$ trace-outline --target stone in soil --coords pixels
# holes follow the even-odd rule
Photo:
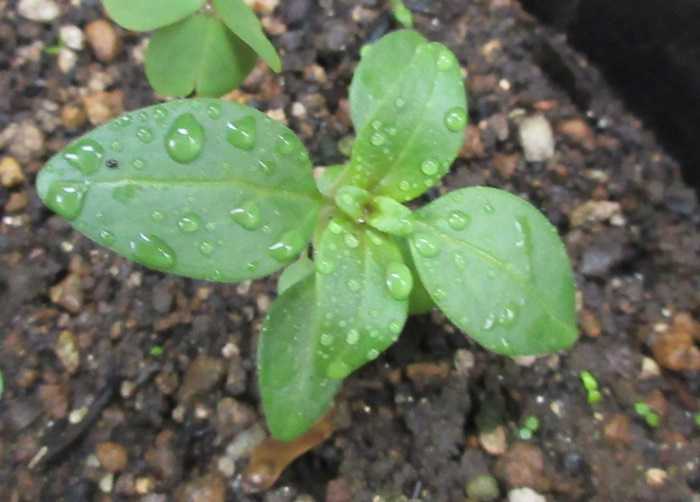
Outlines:
[[[525,157],[528,162],[542,162],[551,159],[554,155],[555,149],[553,132],[549,122],[544,116],[539,114],[527,117],[521,120],[518,131],[520,142],[524,152]]]
[[[695,345],[694,340],[700,333],[699,324],[687,314],[677,314],[674,319],[672,325],[660,333],[656,334],[651,348],[655,360],[662,367],[677,371],[700,371],[700,349]]]
[[[21,167],[18,161],[12,157],[7,156],[0,159],[0,184],[6,188],[13,188],[21,184],[25,181],[25,177]]]
[[[510,490],[508,494],[508,502],[547,502],[546,497],[527,487]]]
[[[184,377],[184,381],[179,390],[178,397],[181,402],[188,402],[197,394],[204,393],[212,389],[219,381],[223,377],[224,367],[223,361],[219,359],[204,355],[200,355],[190,364]]]
[[[95,126],[100,125],[115,117],[123,112],[123,107],[124,95],[122,91],[116,90],[117,91],[106,92],[102,91],[88,96],[83,97],[83,104],[85,108],[89,122]]]
[[[499,460],[496,465],[496,473],[509,487],[517,487],[528,486],[537,490],[546,491],[549,489],[551,483],[544,471],[544,458],[541,450],[536,446],[530,443],[518,442],[513,445]]]
[[[497,480],[493,477],[488,475],[480,475],[468,482],[465,490],[468,497],[477,501],[491,502],[498,499],[500,495],[500,491]]]
[[[64,329],[58,336],[54,350],[55,350],[56,355],[63,365],[68,373],[72,374],[76,373],[80,365],[80,354],[76,340],[72,332]]]
[[[99,19],[91,22],[85,27],[85,33],[89,44],[97,59],[102,62],[108,63],[113,61],[118,55],[122,46],[120,34],[111,22],[103,19]]]
[[[96,455],[102,467],[110,473],[115,473],[123,471],[127,467],[128,461],[128,454],[125,447],[118,443],[109,441],[98,444],[96,448]]]
[[[58,17],[60,13],[59,5],[53,0],[20,0],[17,9],[20,15],[30,20],[40,22],[49,23]],[[10,7],[4,6],[4,10]]]
[[[225,502],[226,487],[224,481],[220,476],[213,474],[209,474],[191,481],[180,487],[177,491],[175,498],[175,502]]]

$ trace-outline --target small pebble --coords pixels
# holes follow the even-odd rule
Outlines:
[[[12,188],[21,184],[25,181],[25,177],[18,161],[12,157],[7,156],[2,158],[0,161],[0,184],[6,188]]]
[[[122,471],[126,468],[128,460],[128,455],[125,447],[119,444],[111,441],[98,444],[96,448],[96,455],[100,462],[103,468],[109,472],[114,473]]]
[[[497,481],[494,477],[487,475],[482,475],[470,480],[466,487],[466,492],[467,496],[478,501],[487,501],[485,502],[496,500],[499,498],[500,494],[499,486]]]
[[[119,33],[111,22],[103,19],[99,19],[91,22],[86,26],[85,31],[88,43],[99,61],[108,63],[114,60],[119,54],[121,47],[121,39]]]
[[[57,4],[54,0],[20,0],[17,8],[20,15],[32,21],[43,22],[47,23],[52,21],[58,17],[60,13],[60,10]]]
[[[81,29],[74,25],[63,25],[59,31],[59,39],[69,48],[75,50],[82,50],[84,46],[84,35]]]
[[[525,155],[527,162],[542,162],[550,159],[555,155],[554,138],[551,126],[546,118],[540,114],[523,118],[519,125],[519,139]]]
[[[542,495],[538,493],[530,488],[526,487],[511,490],[508,494],[508,502],[546,502],[546,498]]]

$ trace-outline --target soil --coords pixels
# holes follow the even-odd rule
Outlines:
[[[700,285],[700,216],[696,194],[682,182],[679,166],[638,118],[627,111],[592,65],[510,0],[411,1],[419,31],[451,47],[468,73],[471,123],[467,144],[443,184],[424,199],[467,185],[485,184],[504,188],[531,200],[559,227],[573,261],[579,294],[581,338],[571,351],[546,357],[513,360],[487,353],[436,313],[412,319],[396,346],[348,379],[338,403],[338,431],[326,442],[293,462],[269,493],[244,494],[240,477],[247,461],[246,446],[261,436],[263,424],[255,381],[255,345],[261,318],[274,297],[275,279],[228,286],[164,276],[133,264],[94,245],[41,205],[33,187],[34,175],[47,158],[107,114],[156,102],[142,72],[143,36],[118,30],[122,45],[111,62],[98,61],[89,46],[76,51],[72,68],[55,51],[61,26],[79,26],[104,17],[96,0],[61,1],[59,17],[43,24],[18,16],[16,0],[0,0],[0,160],[19,163],[24,181],[3,181],[0,193],[3,216],[0,226],[0,365],[6,386],[0,402],[0,499],[11,501],[225,501],[465,501],[465,485],[482,474],[496,478],[502,499],[538,500],[535,493],[511,490],[526,486],[552,501],[696,501],[700,499],[699,353]],[[257,4],[283,58],[285,71],[275,76],[261,65],[230,99],[242,100],[288,122],[301,136],[318,166],[342,161],[338,142],[352,133],[346,93],[361,46],[395,27],[384,2],[339,0],[270,0]],[[541,113],[554,128],[555,154],[543,162],[526,162],[517,132],[521,116]],[[596,377],[603,398],[589,405],[579,374],[584,369]],[[649,425],[634,409],[643,401],[661,418],[657,426]],[[531,439],[519,437],[524,420],[534,415],[540,422]]]

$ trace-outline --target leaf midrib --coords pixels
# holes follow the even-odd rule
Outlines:
[[[418,226],[423,226],[428,228],[451,242],[465,245],[473,254],[482,259],[490,262],[496,267],[502,270],[504,274],[512,278],[512,280],[520,285],[534,300],[540,307],[544,313],[568,330],[573,329],[569,324],[552,313],[548,305],[542,300],[542,296],[534,286],[531,281],[519,274],[517,274],[511,269],[500,259],[478,246],[470,242],[462,240],[444,232],[437,227],[423,222],[416,222]]]
[[[179,178],[175,180],[163,180],[151,178],[126,177],[116,180],[110,181],[104,180],[92,181],[88,184],[103,186],[121,186],[131,184],[143,186],[160,187],[189,185],[210,186],[216,187],[221,186],[244,187],[253,191],[271,196],[280,195],[285,195],[293,198],[304,199],[314,202],[318,202],[319,198],[312,192],[310,193],[296,192],[285,189],[268,187],[237,178],[211,179],[187,178]]]

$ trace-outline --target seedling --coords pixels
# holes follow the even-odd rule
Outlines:
[[[45,204],[90,238],[120,254],[153,269],[189,277],[229,283],[266,276],[286,267],[279,280],[279,295],[267,312],[258,346],[258,377],[264,411],[272,435],[285,441],[299,436],[328,411],[345,377],[378,356],[397,340],[409,314],[438,307],[455,325],[489,350],[509,356],[543,354],[569,347],[577,337],[572,269],[557,231],[537,209],[520,198],[495,188],[473,187],[456,190],[415,211],[403,204],[422,195],[445,175],[463,143],[468,109],[460,65],[446,46],[429,42],[416,32],[404,30],[391,33],[364,50],[350,89],[351,113],[357,136],[347,165],[328,167],[315,182],[307,150],[290,130],[252,108],[233,103],[201,98],[175,101],[131,112],[77,140],[51,159],[37,178],[38,192]]]
[[[587,392],[587,400],[589,404],[593,405],[598,403],[602,398],[601,394],[598,387],[598,383],[594,376],[588,371],[585,370],[580,373],[580,377],[583,385]]]
[[[413,17],[411,12],[406,6],[402,0],[390,0],[390,6],[393,14],[396,20],[405,28],[413,28]]]
[[[634,404],[634,409],[637,414],[644,419],[648,426],[653,428],[657,428],[660,424],[660,419],[659,415],[652,410],[650,406],[643,402],[638,402]]]
[[[154,31],[149,44],[145,59],[146,75],[152,87],[161,95],[183,97],[190,95],[193,91],[200,96],[218,97],[239,86],[252,69],[258,55],[277,73],[282,69],[278,54],[263,32],[258,18],[243,0],[102,0],[105,8],[114,21],[123,27],[137,32]]]
[[[539,430],[540,423],[538,418],[533,415],[527,417],[524,421],[522,426],[518,432],[519,437],[524,440],[528,440],[532,438],[535,433]]]

